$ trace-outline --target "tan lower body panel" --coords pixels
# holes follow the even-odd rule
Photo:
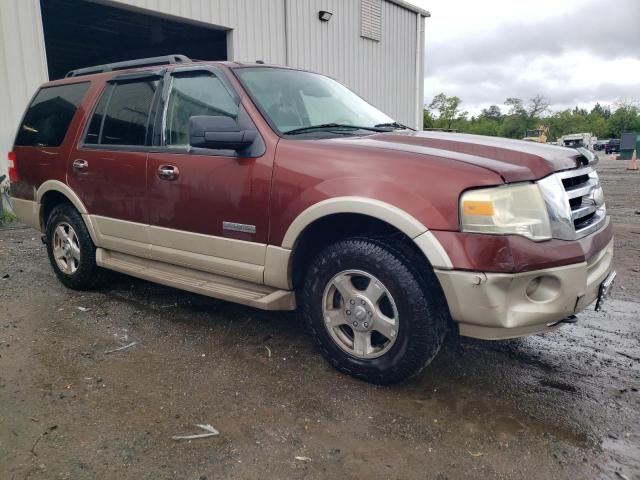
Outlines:
[[[210,297],[242,304],[265,310],[292,310],[296,309],[295,295],[293,291],[283,290],[188,268],[173,265],[157,261],[114,252],[99,248],[96,252],[96,262],[99,266],[146,280]]]
[[[39,211],[39,207],[38,203],[34,201],[21,199],[11,197],[11,205],[16,216],[19,221],[33,228],[40,230]]]
[[[230,277],[253,283],[262,283],[264,279],[264,264],[266,245],[257,243],[159,227],[100,216],[89,216],[96,233],[95,245],[110,251],[123,253],[152,260]]]

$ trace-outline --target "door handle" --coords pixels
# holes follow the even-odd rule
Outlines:
[[[179,169],[172,165],[161,165],[157,171],[158,177],[162,180],[172,181],[177,179],[179,176]]]
[[[88,167],[88,163],[86,160],[82,159],[75,159],[73,163],[73,169],[77,171],[83,171],[87,169]]]

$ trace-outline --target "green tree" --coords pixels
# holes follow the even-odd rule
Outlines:
[[[528,113],[520,98],[510,97],[503,102],[508,109],[507,115],[503,119],[499,128],[499,135],[504,137],[513,138],[522,138],[528,126]]]
[[[436,95],[429,106],[429,110],[434,110],[438,112],[437,125],[446,128],[450,129],[456,120],[464,120],[468,112],[463,112],[460,108],[462,101],[459,97],[455,96],[448,97],[445,93],[441,93]]]
[[[499,136],[510,138],[523,138],[524,135],[527,129],[528,122],[526,117],[521,115],[516,114],[512,114],[505,117],[499,128]]]
[[[590,114],[587,119],[589,127],[588,130],[590,132],[600,139],[606,138],[608,136],[609,128],[607,121],[603,117],[595,115],[595,116]]]
[[[423,111],[423,128],[427,129],[428,128],[433,128],[435,124],[435,119],[434,117],[428,109],[429,108],[424,108]]]
[[[606,106],[605,107],[601,106],[599,102],[595,104],[595,105],[591,111],[590,114],[591,115],[595,114],[598,115],[606,120],[608,120],[609,119],[611,115],[611,111],[610,107]]]
[[[469,133],[481,135],[498,136],[500,132],[500,121],[481,115],[479,117],[471,119],[466,126],[466,128],[460,128],[459,130]]]
[[[495,105],[491,105],[488,109],[482,109],[481,113],[478,118],[481,119],[491,120],[498,123],[502,122],[504,116],[499,106]]]
[[[509,107],[508,114],[510,116],[519,116],[526,117],[527,113],[525,108],[524,108],[522,100],[514,97],[510,97],[505,100],[504,104]]]
[[[529,123],[533,122],[541,117],[544,113],[548,112],[549,108],[549,104],[547,98],[539,94],[530,99],[527,109]]]
[[[588,131],[592,133],[600,139],[606,138],[608,135],[609,128],[607,120],[605,116],[607,111],[598,104],[591,110],[586,117],[588,125],[589,126]]]
[[[623,133],[636,131],[640,131],[640,112],[636,103],[628,100],[621,100],[615,103],[616,108],[611,116],[608,123],[609,129],[609,133],[618,138],[620,138]]]
[[[556,112],[545,120],[549,126],[550,132],[550,138],[555,140],[564,135],[571,133],[589,132],[589,124],[586,117],[575,110],[565,110],[560,112]]]
[[[620,101],[612,107],[598,103],[589,111],[580,107],[550,113],[548,101],[540,94],[532,98],[525,104],[520,98],[510,97],[505,100],[506,114],[496,104],[482,110],[478,116],[469,118],[467,113],[461,110],[462,100],[457,96],[449,97],[444,94],[438,94],[424,112],[425,127],[454,128],[460,132],[514,138],[523,138],[525,131],[541,124],[550,127],[549,142],[567,134],[589,132],[600,138],[620,137],[622,133],[633,131],[640,132],[640,103],[628,100]]]

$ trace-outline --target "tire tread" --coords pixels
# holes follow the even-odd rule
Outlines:
[[[301,294],[301,302],[306,325],[324,357],[339,371],[372,383],[381,384],[396,383],[416,376],[433,360],[443,343],[448,324],[449,314],[439,283],[424,259],[400,242],[376,237],[357,237],[340,241],[328,246],[316,256],[309,267]],[[327,345],[327,336],[322,329],[322,317],[312,306],[322,294],[316,280],[326,269],[328,265],[339,263],[344,256],[371,259],[402,285],[404,298],[415,300],[411,302],[412,310],[420,322],[412,326],[411,340],[400,361],[384,370],[377,370],[362,362],[349,361],[349,356],[331,344]]]

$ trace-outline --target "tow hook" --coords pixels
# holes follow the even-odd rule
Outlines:
[[[556,326],[565,323],[569,324],[573,324],[577,323],[578,319],[576,315],[571,315],[554,323],[547,324],[548,327],[551,327]]]
[[[561,320],[559,323],[564,323],[573,324],[577,323],[578,319],[576,315],[571,315]]]

